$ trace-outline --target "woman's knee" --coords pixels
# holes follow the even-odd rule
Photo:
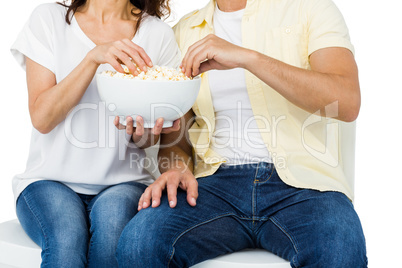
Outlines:
[[[90,205],[90,212],[91,234],[97,233],[106,234],[110,234],[110,236],[119,236],[126,225],[135,215],[137,213],[138,201],[144,189],[135,185],[127,184],[123,184],[121,185],[113,186],[98,194]]]
[[[63,241],[77,237],[87,237],[87,226],[86,215],[84,207],[78,196],[68,188],[60,183],[49,181],[40,181],[30,185],[22,192],[17,201],[17,215],[22,226],[28,235],[39,245],[43,248],[48,247],[50,242],[57,241],[57,243],[63,243]]]

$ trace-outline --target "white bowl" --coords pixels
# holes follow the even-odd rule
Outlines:
[[[164,123],[163,127],[171,127],[176,119],[180,118],[191,109],[198,95],[202,78],[198,77],[191,80],[179,81],[169,81],[141,80],[127,79],[102,75],[98,73],[96,79],[98,90],[101,100],[105,102],[107,107],[117,116],[123,117],[130,116],[135,120],[138,115],[144,119],[144,128],[152,128],[158,118],[164,118]]]

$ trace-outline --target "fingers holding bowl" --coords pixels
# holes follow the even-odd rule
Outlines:
[[[126,126],[120,123],[120,118],[121,117],[117,116],[115,117],[113,122],[117,129],[122,130],[126,128]]]
[[[143,136],[145,132],[144,121],[142,117],[141,116],[137,116],[136,119],[136,124],[135,135],[141,137],[139,136]]]
[[[128,116],[126,119],[126,133],[129,135],[133,135],[134,131],[134,122],[132,118],[133,117]]]
[[[173,122],[173,126],[171,127],[167,127],[162,129],[161,133],[163,134],[167,134],[181,130],[180,129],[181,120],[180,118],[178,119]]]
[[[162,118],[158,118],[156,122],[155,123],[154,127],[152,129],[152,134],[155,135],[159,135],[161,134],[163,129],[164,119]]]
[[[139,116],[136,117],[135,122],[131,116],[127,116],[124,124],[120,123],[120,116],[115,116],[113,123],[117,129],[121,130],[126,129],[128,135],[134,134],[138,136],[143,136],[148,128],[153,135],[168,134],[180,130],[181,126],[181,118],[174,120],[172,126],[164,127],[165,122],[164,118],[158,118],[155,122],[153,127],[146,127],[143,117]]]

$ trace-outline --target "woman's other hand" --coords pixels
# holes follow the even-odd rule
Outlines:
[[[125,129],[127,134],[132,136],[132,139],[136,146],[142,149],[150,147],[156,144],[159,140],[160,134],[166,134],[180,130],[180,119],[175,120],[172,127],[163,128],[164,120],[163,118],[158,118],[153,128],[144,128],[144,121],[141,116],[137,116],[136,121],[136,127],[134,127],[134,121],[132,117],[128,116],[126,119],[126,125],[120,124],[120,119],[117,115],[114,120],[115,126],[119,129]]]

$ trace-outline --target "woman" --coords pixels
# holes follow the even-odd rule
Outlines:
[[[18,218],[27,234],[42,248],[42,267],[116,267],[115,252],[118,239],[125,225],[136,213],[138,200],[143,191],[152,180],[150,174],[144,170],[141,160],[145,157],[143,147],[153,145],[158,139],[145,133],[160,134],[164,120],[159,118],[153,130],[144,131],[142,118],[137,118],[137,128],[133,129],[133,118],[127,118],[127,131],[118,131],[115,127],[118,123],[111,114],[112,107],[106,107],[100,100],[93,78],[95,73],[112,68],[123,73],[121,63],[125,64],[133,74],[137,74],[136,65],[143,70],[154,64],[178,67],[180,58],[173,32],[160,18],[169,13],[168,0],[73,0],[70,5],[58,3],[44,4],[36,8],[11,49],[13,55],[26,71],[29,100],[29,110],[33,126],[31,145],[26,171],[14,177],[13,184]],[[178,128],[177,123],[170,131]]]

